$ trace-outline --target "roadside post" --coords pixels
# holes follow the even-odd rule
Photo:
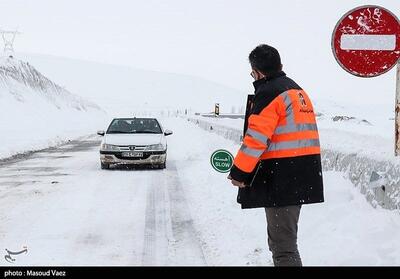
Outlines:
[[[215,116],[219,116],[220,113],[219,108],[219,103],[216,103],[215,105],[214,112]]]

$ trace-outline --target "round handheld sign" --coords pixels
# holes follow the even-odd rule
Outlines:
[[[400,23],[397,17],[393,13],[382,7],[369,5],[356,8],[345,14],[338,22],[333,32],[332,39],[332,50],[335,57],[340,66],[348,72],[356,76],[363,77],[374,77],[382,74],[390,70],[397,62],[400,56]]]
[[[216,150],[211,156],[210,161],[213,168],[217,171],[222,173],[226,173],[229,172],[232,167],[234,158],[233,159],[233,155],[230,152],[226,150],[220,149],[221,150]]]

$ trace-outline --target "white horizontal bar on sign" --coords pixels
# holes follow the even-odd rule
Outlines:
[[[344,50],[383,50],[392,51],[396,49],[396,35],[370,35],[358,34],[354,35],[344,34],[341,37],[340,48]]]

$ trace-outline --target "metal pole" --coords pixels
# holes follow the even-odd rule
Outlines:
[[[396,82],[396,91],[395,110],[395,156],[399,156],[400,154],[400,58],[397,63]]]

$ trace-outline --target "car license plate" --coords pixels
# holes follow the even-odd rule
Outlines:
[[[122,155],[124,157],[143,157],[143,152],[123,152]]]

